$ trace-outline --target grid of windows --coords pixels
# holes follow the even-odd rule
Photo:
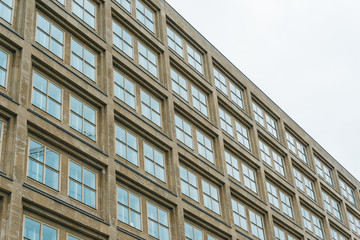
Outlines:
[[[136,136],[123,128],[117,125],[116,126],[116,154],[130,162],[135,165],[138,166],[138,145],[137,141],[138,141]]]
[[[7,21],[7,22],[11,24],[12,23],[12,19],[14,4],[14,0],[0,0],[0,17]]]
[[[137,19],[151,31],[154,33],[155,32],[155,28],[154,13],[144,4],[138,0],[136,2],[136,15]]]
[[[49,50],[57,56],[62,59],[63,59],[64,36],[64,32],[61,30],[56,26],[45,18],[39,14],[37,14],[37,20],[36,37],[36,41],[41,45]]]
[[[58,229],[52,227],[39,221],[33,219],[28,217],[25,217],[24,226],[24,239],[37,240],[57,240],[58,238]]]
[[[360,235],[360,220],[359,218],[354,216],[352,213],[348,212],[348,216],[349,224],[351,229],[355,234]]]
[[[216,187],[204,180],[202,180],[202,186],[203,196],[204,206],[207,208],[220,215],[220,203],[219,197],[218,190]]]
[[[226,112],[223,109],[219,108],[219,112],[221,128],[226,132],[232,136],[233,136],[233,128],[231,116]]]
[[[286,137],[288,145],[288,147],[290,150],[291,151],[298,156],[301,160],[307,164],[308,164],[308,158],[307,160],[306,150],[305,146],[296,139],[290,134],[287,131],[286,133]]]
[[[140,65],[154,76],[156,77],[158,76],[157,67],[157,57],[150,49],[146,47],[141,43],[139,41],[138,45],[139,49],[139,63]]]
[[[170,239],[169,226],[169,220],[168,213],[160,208],[148,202],[147,205],[148,215],[147,213],[148,221],[148,227],[149,235],[157,239],[162,240]]]
[[[248,129],[238,122],[236,121],[235,123],[237,136],[237,140],[244,146],[248,149],[250,150],[250,145]]]
[[[319,175],[324,179],[332,186],[334,185],[332,175],[330,168],[326,166],[323,162],[321,162],[318,158],[314,157],[315,162],[316,166],[316,170]]]
[[[167,27],[167,34],[168,44],[171,49],[172,49],[183,58],[184,56],[183,43],[183,39],[174,31],[171,28]]]
[[[280,227],[274,226],[275,238],[275,240],[295,240],[295,238],[288,233],[279,228]]]
[[[330,229],[332,240],[346,240],[348,239],[337,231],[332,228]]]
[[[260,156],[262,160],[274,169],[283,176],[285,177],[285,175],[284,162],[282,157],[272,149],[271,149],[265,144],[260,140],[259,139]]]
[[[277,188],[272,184],[268,182],[266,182],[267,189],[268,193],[268,196],[270,204],[277,208],[282,212],[288,216],[292,218],[293,218],[293,214],[292,207],[291,198],[286,194],[284,192]]]
[[[202,56],[192,47],[188,44],[187,43],[188,62],[189,64],[202,74],[203,74],[203,69]]]
[[[73,13],[81,19],[87,24],[94,29],[95,29],[95,14],[96,8],[94,4],[91,0],[73,0],[72,9]]]
[[[165,182],[165,165],[164,154],[159,151],[150,145],[146,143],[144,143],[145,163],[145,171],[149,173],[157,178],[162,181]]]
[[[356,205],[355,197],[353,189],[343,181],[344,180],[339,179],[340,186],[342,194],[344,197],[346,199],[351,203],[355,205]]]
[[[278,138],[277,128],[276,125],[276,121],[271,117],[261,108],[255,103],[253,101],[253,108],[255,119],[256,121],[270,133],[275,137]]]
[[[198,187],[197,176],[185,168],[181,166],[180,165],[180,170],[181,186],[181,190],[183,194],[189,197],[198,202],[199,198]]]
[[[321,220],[312,213],[303,207],[301,207],[301,211],[303,218],[303,222],[306,229],[313,233],[318,237],[322,239],[324,239],[323,229]]]
[[[93,81],[95,81],[95,68],[96,70],[95,63],[95,55],[90,51],[79,43],[73,39],[72,40],[72,47],[71,62],[71,66],[78,70],[80,72]]]
[[[44,184],[56,190],[59,190],[59,183],[60,161],[60,154],[41,144],[31,139],[30,138],[29,146],[28,173],[28,177]]]
[[[191,148],[193,148],[193,143],[191,126],[185,121],[181,118],[179,116],[175,115],[176,134],[178,140],[186,145]]]
[[[96,208],[96,197],[97,193],[96,178],[96,174],[82,166],[72,161],[69,161],[69,196],[91,207]]]
[[[131,0],[116,0],[116,2],[117,2],[129,12],[131,12]]]
[[[316,201],[314,186],[313,182],[311,181],[303,174],[298,170],[294,168],[293,170],[294,172],[296,186],[308,196],[314,200]]]
[[[135,101],[135,84],[127,78],[122,74],[115,70],[114,71],[114,95],[119,99],[124,102],[129,106],[134,109],[136,104]]]
[[[187,85],[187,81],[182,75],[178,74],[175,70],[171,69],[172,88],[172,90],[180,96],[185,100],[188,101],[188,94]]]
[[[123,188],[118,186],[117,189],[117,202],[118,220],[135,228],[139,230],[141,230],[141,214],[140,197]]]
[[[59,120],[61,119],[62,105],[62,89],[57,86],[40,75],[34,71],[33,80],[33,90],[32,103],[37,107],[48,113]]]
[[[95,141],[96,139],[96,111],[76,98],[72,96],[71,95],[70,112],[70,126],[77,131],[83,134],[89,138]]]
[[[208,137],[199,131],[197,129],[196,133],[197,137],[197,145],[199,154],[206,159],[212,163],[214,163],[214,157],[212,140]]]
[[[332,198],[325,192],[324,191],[322,192],[325,208],[326,210],[335,216],[338,220],[342,221],[342,220],[341,214],[340,207],[339,203]]]
[[[113,22],[113,44],[121,50],[127,55],[132,58],[133,58],[133,39],[132,35],[127,32],[124,28],[114,21]]]
[[[157,100],[152,96],[142,90],[141,91],[141,105],[142,115],[160,127],[161,127],[161,119],[160,106],[160,102]]]
[[[200,91],[195,87],[193,86],[191,86],[192,98],[192,102],[195,109],[196,109],[206,116],[208,116],[207,101],[206,95]]]
[[[0,86],[5,87],[6,87],[6,83],[8,72],[8,61],[9,55],[5,52],[0,49]]]

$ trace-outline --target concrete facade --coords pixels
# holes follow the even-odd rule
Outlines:
[[[91,25],[91,6],[82,13],[89,17],[84,20],[77,16],[73,0],[64,0],[64,5],[58,0],[14,0],[13,5],[8,1],[0,0],[0,5],[10,7],[12,15],[9,19],[2,13],[0,20],[0,49],[6,57],[2,69],[5,82],[0,88],[0,239],[25,239],[26,218],[56,230],[57,239],[68,239],[72,236],[81,239],[157,239],[151,229],[149,207],[154,206],[169,218],[166,222],[163,217],[157,226],[168,229],[170,239],[186,239],[185,225],[202,232],[203,239],[259,239],[263,233],[265,239],[360,239],[359,182],[201,35],[163,0],[89,0],[95,8],[94,29]],[[36,73],[61,90],[59,119],[50,114],[54,107],[39,108],[34,90],[34,80]],[[119,217],[119,187],[136,196],[139,200],[140,230]],[[55,54],[52,48],[44,46],[39,36],[39,14],[51,24],[50,42],[56,38],[53,26],[63,31],[62,58]],[[35,142],[59,155],[58,167],[50,166],[39,160],[36,166],[42,166],[42,173],[29,167],[31,151],[30,142]],[[88,76],[90,69],[82,72],[75,67],[73,39],[95,56],[95,82]],[[90,183],[82,176],[80,180],[82,199],[86,199],[84,191],[92,191],[91,203],[75,198],[70,182],[75,181],[71,174],[73,162],[96,179]],[[113,20],[131,36],[129,42],[132,48],[128,54],[114,43]],[[123,98],[114,80],[117,76],[115,70],[133,83],[134,99],[129,94]],[[74,127],[73,97],[82,102],[84,118],[81,133]],[[198,193],[187,197],[184,180],[180,173],[180,167],[197,178],[190,184]],[[94,120],[95,134],[94,140],[84,129],[92,120],[85,118],[90,108],[96,112]],[[170,45],[169,28],[178,36],[178,46]],[[147,61],[139,54],[142,50],[145,45],[149,60],[154,53],[155,62]],[[146,115],[146,96],[152,96],[150,115]],[[135,155],[131,155],[130,136],[135,137]],[[46,179],[49,169],[58,174],[58,178]],[[153,163],[156,167],[153,173],[150,166],[152,153],[158,154]],[[178,83],[179,92],[174,81],[176,74],[187,81]],[[146,7],[144,24],[141,17],[141,5]],[[120,128],[128,132],[125,141],[120,135]],[[194,49],[201,57],[192,59]],[[152,62],[156,65],[155,73],[150,69]],[[45,159],[44,149],[37,157]],[[220,72],[225,85],[218,82]],[[281,202],[289,198],[288,207]],[[81,67],[91,65],[88,59]],[[182,136],[188,136],[188,141],[182,141]],[[309,222],[303,219],[308,212]]]

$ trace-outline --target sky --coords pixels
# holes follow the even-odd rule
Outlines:
[[[263,91],[316,141],[351,173],[360,180],[360,24],[360,0],[211,0],[166,0],[175,9],[226,57]]]

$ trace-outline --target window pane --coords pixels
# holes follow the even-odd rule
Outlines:
[[[43,225],[42,235],[42,239],[45,240],[45,239],[48,240],[56,240],[57,238],[57,230],[52,228],[45,225]]]
[[[40,240],[40,232],[41,224],[38,222],[33,220],[26,217],[25,220],[25,224],[24,237],[33,240]]]

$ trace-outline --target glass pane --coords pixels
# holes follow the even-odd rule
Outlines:
[[[91,124],[86,121],[84,121],[84,135],[95,141],[96,137],[96,130],[95,126]]]
[[[38,43],[45,47],[45,48],[49,49],[49,40],[50,40],[49,36],[44,33],[40,30],[37,30],[37,39],[36,39]]]
[[[162,226],[160,226],[160,239],[162,240],[166,240],[170,239],[169,233],[169,229]]]
[[[43,225],[42,232],[42,239],[51,240],[56,240],[57,238],[57,230],[46,225]]]
[[[78,43],[74,40],[72,38],[72,52],[76,54],[77,55],[82,58],[83,56],[83,47]]]
[[[79,17],[79,18],[83,19],[83,9],[78,5],[73,2],[73,13]]]
[[[90,122],[94,124],[95,124],[96,118],[96,114],[95,110],[94,110],[86,105],[84,105],[84,118]]]
[[[46,165],[52,167],[54,169],[59,170],[59,163],[60,155],[57,153],[49,149],[47,149],[46,154]]]
[[[121,205],[118,205],[118,219],[123,222],[127,224],[129,224],[129,212],[128,208],[125,207]]]
[[[130,193],[130,208],[139,212],[140,212],[140,198]]]
[[[61,118],[61,105],[51,99],[49,99],[48,104],[48,113],[56,118],[60,120]]]
[[[78,131],[82,133],[83,129],[82,123],[83,125],[83,119],[79,117],[73,113],[71,113],[71,127]]]
[[[62,102],[62,92],[61,88],[57,87],[57,86],[50,82],[49,83],[49,91],[48,95],[55,100],[60,103]]]
[[[40,232],[41,224],[38,222],[33,220],[26,217],[25,220],[25,224],[24,237],[33,240],[40,240]]]
[[[87,77],[94,81],[95,81],[96,76],[95,75],[95,68],[86,63],[84,65],[84,72]]]
[[[150,235],[158,239],[159,237],[159,233],[158,224],[155,222],[151,220],[149,220],[149,235]]]
[[[78,201],[82,201],[82,187],[81,185],[77,183],[72,180],[70,180],[69,183],[69,196],[78,200]]]
[[[125,189],[118,187],[118,197],[117,201],[123,204],[124,205],[128,206],[128,193]]]
[[[49,34],[50,32],[50,25],[49,21],[48,21],[40,15],[38,13],[37,17],[38,16],[37,22],[38,20],[37,26],[45,32]]]
[[[6,79],[6,71],[2,70],[1,68],[0,70],[0,86],[1,86],[5,87]]]
[[[43,146],[32,140],[30,140],[29,155],[32,158],[38,160],[36,161],[44,162],[44,146]]]
[[[7,54],[4,52],[0,50],[0,66],[6,69],[7,68],[8,54]]]
[[[141,228],[141,218],[140,214],[137,213],[133,211],[130,211],[131,217],[130,225],[140,230]]]
[[[59,174],[56,172],[48,168],[45,168],[45,184],[50,187],[54,189],[58,190],[59,186]]]
[[[95,28],[95,18],[87,12],[85,12],[84,15],[84,20],[90,27]]]
[[[84,49],[84,57],[85,61],[89,63],[90,65],[95,66],[95,55],[86,49]]]
[[[87,170],[88,169],[84,169],[84,184],[89,187],[93,189],[96,189],[96,174],[92,172]]]
[[[85,187],[84,190],[84,203],[94,208],[96,207],[96,192]]]
[[[38,74],[36,73],[34,73],[34,84],[33,82],[34,87],[38,89],[40,91],[45,94],[47,94],[47,80]]]
[[[71,161],[69,163],[69,176],[74,179],[80,182],[82,182],[82,167],[75,163]]]
[[[28,172],[28,176],[33,179],[40,182],[43,182],[43,165],[40,164],[32,160],[29,160]]]
[[[46,103],[47,99],[45,95],[34,89],[33,92],[33,104],[44,111],[46,111]]]
[[[51,39],[51,44],[50,51],[52,52],[57,56],[62,59],[63,57],[63,46],[57,42],[55,40]]]
[[[159,221],[162,225],[167,226],[168,226],[168,213],[160,209],[159,210]]]
[[[71,97],[71,110],[78,114],[78,115],[83,116],[83,106],[82,102],[81,102],[75,98],[73,97]]]
[[[52,25],[52,27],[51,36],[55,39],[62,44],[63,43],[63,39],[64,35],[63,31],[62,31],[58,28],[56,26]]]
[[[0,16],[8,22],[11,23],[12,17],[12,13],[11,9],[6,6],[2,3],[0,1]]]
[[[157,216],[157,207],[156,207],[153,205],[149,203],[147,204],[148,210],[148,217],[156,221],[157,221],[158,217]]]

